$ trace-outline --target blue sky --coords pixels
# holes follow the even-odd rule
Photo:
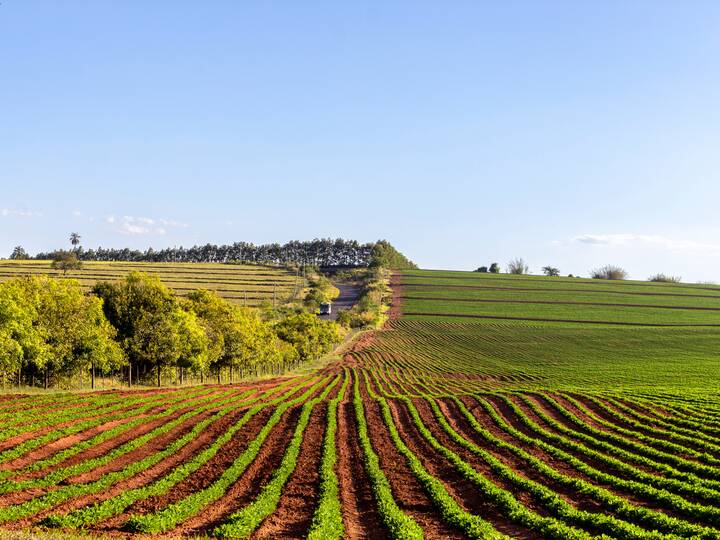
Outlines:
[[[701,1],[317,2],[63,1],[3,0],[0,6],[0,257],[19,243],[32,252],[66,245],[69,231],[79,231],[85,246],[156,247],[239,241],[267,242],[342,236],[365,241],[387,238],[424,267],[466,269],[522,255],[535,272],[548,263],[579,275],[605,263],[620,264],[639,280],[660,271],[695,280],[720,280],[720,2]]]

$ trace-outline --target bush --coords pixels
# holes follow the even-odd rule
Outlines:
[[[550,266],[546,266],[542,268],[543,273],[547,276],[554,277],[560,276],[560,272],[558,268]]]
[[[508,264],[508,273],[513,274],[520,275],[529,273],[529,267],[522,258],[517,258],[512,260]]]
[[[498,263],[494,262],[493,262],[490,267],[489,270],[490,274],[491,273],[497,274],[500,273],[500,268]]]
[[[80,270],[82,267],[82,262],[78,260],[76,253],[62,250],[59,250],[54,253],[51,267],[56,270],[61,270],[65,276],[69,270]]]
[[[591,277],[594,279],[618,280],[622,280],[626,279],[628,274],[626,270],[618,266],[612,265],[605,265],[605,266],[595,270],[591,271]]]
[[[488,271],[488,267],[484,266],[480,266],[475,272],[483,273],[487,273]]]
[[[657,274],[652,276],[647,280],[652,282],[675,283],[681,283],[681,276],[672,276],[666,275],[662,273]]]

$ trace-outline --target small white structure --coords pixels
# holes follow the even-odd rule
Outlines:
[[[320,306],[320,315],[328,315],[332,313],[332,308],[331,303],[321,303]]]

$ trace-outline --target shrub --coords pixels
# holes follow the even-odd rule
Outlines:
[[[53,269],[62,271],[65,276],[69,270],[80,270],[82,267],[82,262],[78,260],[76,253],[62,250],[57,250],[53,256],[53,260],[51,265]]]
[[[666,275],[662,273],[657,274],[652,276],[647,280],[652,282],[675,283],[681,283],[681,276],[674,276]]]
[[[626,279],[628,274],[626,270],[618,266],[612,265],[606,265],[602,267],[591,271],[591,277],[594,279],[618,280],[622,280]]]
[[[489,268],[489,272],[492,273],[496,274],[500,273],[500,268],[498,263],[494,262],[493,262]]]
[[[558,268],[550,266],[546,266],[542,268],[543,273],[547,276],[554,277],[560,276],[560,272]]]
[[[529,267],[522,258],[518,258],[511,260],[508,264],[508,273],[517,275],[526,274],[529,272]]]
[[[488,267],[484,266],[480,266],[475,272],[483,273],[487,273],[488,271]]]

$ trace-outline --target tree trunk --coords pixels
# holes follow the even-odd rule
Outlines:
[[[48,388],[49,378],[48,370],[46,367],[44,375],[44,388],[46,389]]]
[[[202,369],[200,372],[200,383],[203,384],[204,382],[204,372]]]
[[[218,384],[221,384],[221,368],[219,367],[218,366],[217,379]]]
[[[91,365],[91,389],[95,389],[95,368],[94,361]]]
[[[132,387],[132,365],[131,361],[128,365],[128,386],[131,387]]]
[[[157,387],[159,388],[161,385],[161,368],[160,364],[157,364]]]
[[[229,369],[229,379],[231,385],[233,382],[233,364],[230,364]]]

